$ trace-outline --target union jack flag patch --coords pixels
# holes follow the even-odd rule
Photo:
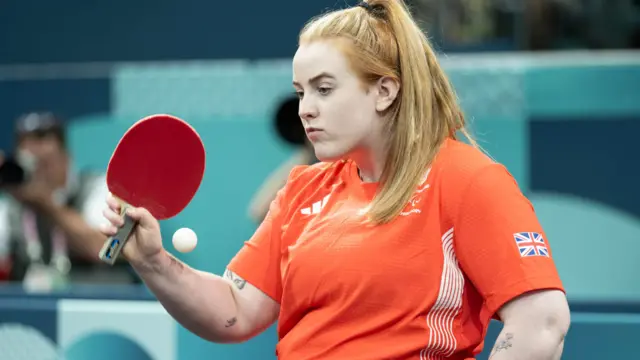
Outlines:
[[[519,250],[521,257],[540,256],[549,257],[549,251],[546,245],[546,243],[542,235],[538,233],[532,232],[520,232],[513,235]]]

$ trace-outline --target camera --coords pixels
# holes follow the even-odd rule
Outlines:
[[[0,166],[0,187],[14,185],[18,185],[23,184],[26,180],[27,176],[25,169],[15,157],[8,157],[1,161]]]
[[[28,152],[24,151],[19,151],[14,155],[8,156],[3,159],[0,158],[0,187],[23,184],[29,180],[36,166],[36,158]]]

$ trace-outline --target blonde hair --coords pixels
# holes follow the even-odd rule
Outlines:
[[[474,146],[474,141],[465,129],[465,119],[453,89],[438,62],[434,51],[424,34],[413,19],[402,0],[369,0],[355,7],[331,12],[311,20],[302,30],[299,37],[300,44],[317,40],[337,40],[353,69],[366,84],[371,84],[383,77],[392,77],[400,83],[400,92],[388,112],[389,120],[386,125],[391,136],[378,192],[372,202],[368,214],[371,221],[380,224],[393,220],[405,207],[433,161],[441,145],[447,137],[456,138],[456,132],[460,130]]]

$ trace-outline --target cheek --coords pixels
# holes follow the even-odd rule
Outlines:
[[[363,135],[371,129],[373,119],[367,102],[360,99],[353,99],[346,103],[343,109],[342,116],[345,127],[349,129],[353,133],[359,136]]]
[[[56,146],[53,144],[45,144],[42,149],[43,153],[43,155],[49,156],[55,154],[57,151],[57,146]]]
[[[324,110],[320,112],[327,116],[327,121],[329,121],[333,124],[337,123],[342,126],[351,127],[350,125],[359,123],[359,120],[364,114],[363,110],[365,110],[361,99],[356,96],[347,96],[340,94],[336,94],[336,96],[328,98],[325,103]]]

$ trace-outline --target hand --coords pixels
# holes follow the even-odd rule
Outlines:
[[[46,183],[45,181],[37,179],[33,179],[30,181],[23,184],[4,185],[2,189],[7,191],[11,196],[21,203],[37,210],[46,210],[48,206],[53,203],[53,188]],[[4,153],[0,150],[0,166],[4,163],[5,159]]]
[[[164,249],[162,243],[160,228],[158,221],[144,208],[132,208],[127,209],[127,213],[132,219],[138,223],[131,234],[127,242],[121,252],[132,265],[140,264],[141,265],[149,264],[155,258],[162,253]],[[108,207],[103,212],[104,216],[109,220],[110,224],[103,228],[100,232],[109,237],[114,236],[120,227],[124,226],[124,219],[120,216],[121,208],[121,204],[113,196],[109,196],[107,203]]]
[[[43,181],[36,180],[34,179],[25,184],[13,185],[9,185],[5,186],[6,191],[19,202],[36,210],[42,211],[47,209],[49,205],[53,204],[53,188]]]

